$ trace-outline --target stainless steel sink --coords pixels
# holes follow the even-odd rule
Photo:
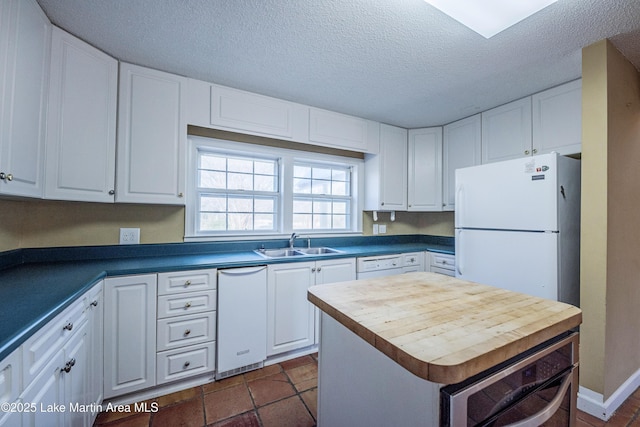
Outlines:
[[[332,248],[326,247],[313,247],[311,248],[300,248],[299,251],[309,255],[331,254],[341,253],[341,251]]]
[[[254,252],[266,258],[285,258],[302,256],[307,255],[311,255],[334,254],[341,253],[341,251],[332,248],[326,247],[313,247],[311,248],[297,248],[293,249],[289,248],[263,249],[255,250]]]
[[[274,258],[293,257],[306,255],[300,251],[295,249],[283,248],[277,249],[263,249],[253,251],[262,256],[269,258]]]

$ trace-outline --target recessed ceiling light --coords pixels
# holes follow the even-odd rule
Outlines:
[[[556,2],[558,0],[425,0],[425,1],[469,28],[483,36],[487,39]]]

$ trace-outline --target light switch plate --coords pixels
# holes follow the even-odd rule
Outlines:
[[[385,234],[387,232],[387,228],[386,224],[380,224],[379,227],[379,233],[381,234]]]
[[[120,228],[120,235],[119,242],[121,245],[126,244],[140,244],[140,228]]]

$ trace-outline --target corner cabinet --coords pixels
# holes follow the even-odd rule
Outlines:
[[[442,211],[442,127],[431,127],[433,128],[414,129],[408,130],[408,211]]]
[[[380,154],[365,154],[365,210],[378,211],[389,211],[398,210],[403,211],[407,209],[407,176],[406,172],[407,160],[407,129],[380,124]]]
[[[44,141],[46,121],[46,107],[48,87],[51,24],[35,0],[3,0],[0,5],[0,75],[0,194],[42,198],[43,188]]]
[[[115,198],[117,202],[184,205],[186,146],[187,135],[185,109],[186,78],[126,63],[120,63],[120,71],[116,191]]]
[[[455,206],[455,169],[478,165],[481,163],[481,115],[478,114],[444,126],[443,131],[443,211],[453,211]]]
[[[117,60],[58,28],[53,27],[52,38],[49,103],[47,133],[45,175],[46,179],[45,198],[51,199],[96,202],[114,202],[118,65]]]

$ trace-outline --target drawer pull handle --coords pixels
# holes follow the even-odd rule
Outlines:
[[[64,330],[66,330],[71,331],[73,328],[73,323],[70,322],[64,326],[63,329]]]
[[[90,305],[94,307],[97,307],[98,303],[98,302],[99,301],[96,300],[92,301]]]
[[[185,308],[190,308],[192,304],[190,303],[192,302],[188,302],[186,303],[185,304]]]
[[[191,330],[190,329],[186,329],[184,333],[185,336],[188,336],[191,332]]]
[[[184,364],[184,367],[185,369],[189,367],[190,366],[190,362],[188,361],[187,360]]]
[[[186,286],[184,287],[187,287],[191,285],[191,281],[189,280],[187,280],[184,285]]]
[[[70,359],[65,365],[65,367],[60,370],[63,371],[67,373],[69,373],[76,362],[75,358]]]

